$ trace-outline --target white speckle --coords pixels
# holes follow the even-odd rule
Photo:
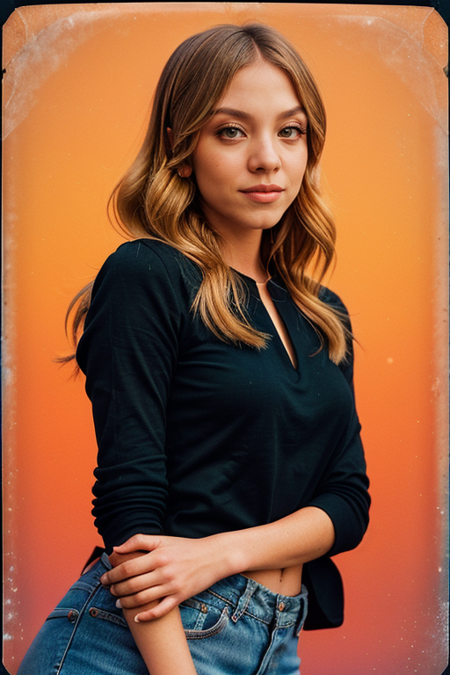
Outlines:
[[[5,641],[12,640],[13,638],[13,636],[7,633],[5,633],[4,635],[3,633],[3,638]]]

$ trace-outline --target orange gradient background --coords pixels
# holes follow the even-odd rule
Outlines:
[[[301,634],[302,675],[397,675],[410,673],[440,675],[446,664],[447,416],[447,141],[446,25],[432,8],[355,5],[350,4],[188,3],[87,4],[25,7],[15,10],[4,27],[4,341],[4,664],[13,675],[43,620],[78,575],[99,538],[89,511],[96,451],[90,408],[82,376],[73,382],[70,367],[59,368],[52,359],[69,351],[63,325],[66,308],[73,295],[95,275],[104,260],[123,240],[106,219],[106,203],[113,186],[133,160],[145,132],[152,94],[161,69],[174,48],[186,37],[212,25],[257,20],[273,25],[294,42],[317,78],[328,111],[329,130],[322,166],[322,186],[338,222],[338,264],[329,284],[348,304],[359,345],[356,349],[356,389],[373,499],[370,529],[360,548],[335,559],[345,579],[346,619],[342,628]]]

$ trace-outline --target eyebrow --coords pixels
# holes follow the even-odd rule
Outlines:
[[[224,108],[213,109],[213,115],[221,114],[225,114],[234,117],[244,119],[249,119],[253,116],[245,112],[240,110],[229,108]],[[283,112],[276,116],[280,119],[290,118],[291,116],[299,113],[306,114],[304,109],[300,106],[297,106],[289,110]]]

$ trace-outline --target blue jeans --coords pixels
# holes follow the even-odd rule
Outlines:
[[[275,594],[253,580],[237,574],[220,581],[205,591],[181,603],[180,611],[188,643],[198,675],[299,675],[300,660],[297,655],[297,638],[306,617],[307,607],[307,593],[304,587],[298,596],[288,597]],[[28,651],[17,675],[149,675],[146,667],[135,644],[121,610],[115,607],[116,598],[100,584],[100,576],[111,567],[107,555],[103,554],[91,569],[81,576],[47,619]]]

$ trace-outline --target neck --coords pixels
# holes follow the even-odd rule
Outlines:
[[[227,238],[223,240],[222,252],[225,262],[232,268],[253,279],[257,282],[263,282],[267,280],[268,275],[267,271],[261,261],[260,253],[262,233],[262,230],[249,230],[235,240],[227,234]]]

